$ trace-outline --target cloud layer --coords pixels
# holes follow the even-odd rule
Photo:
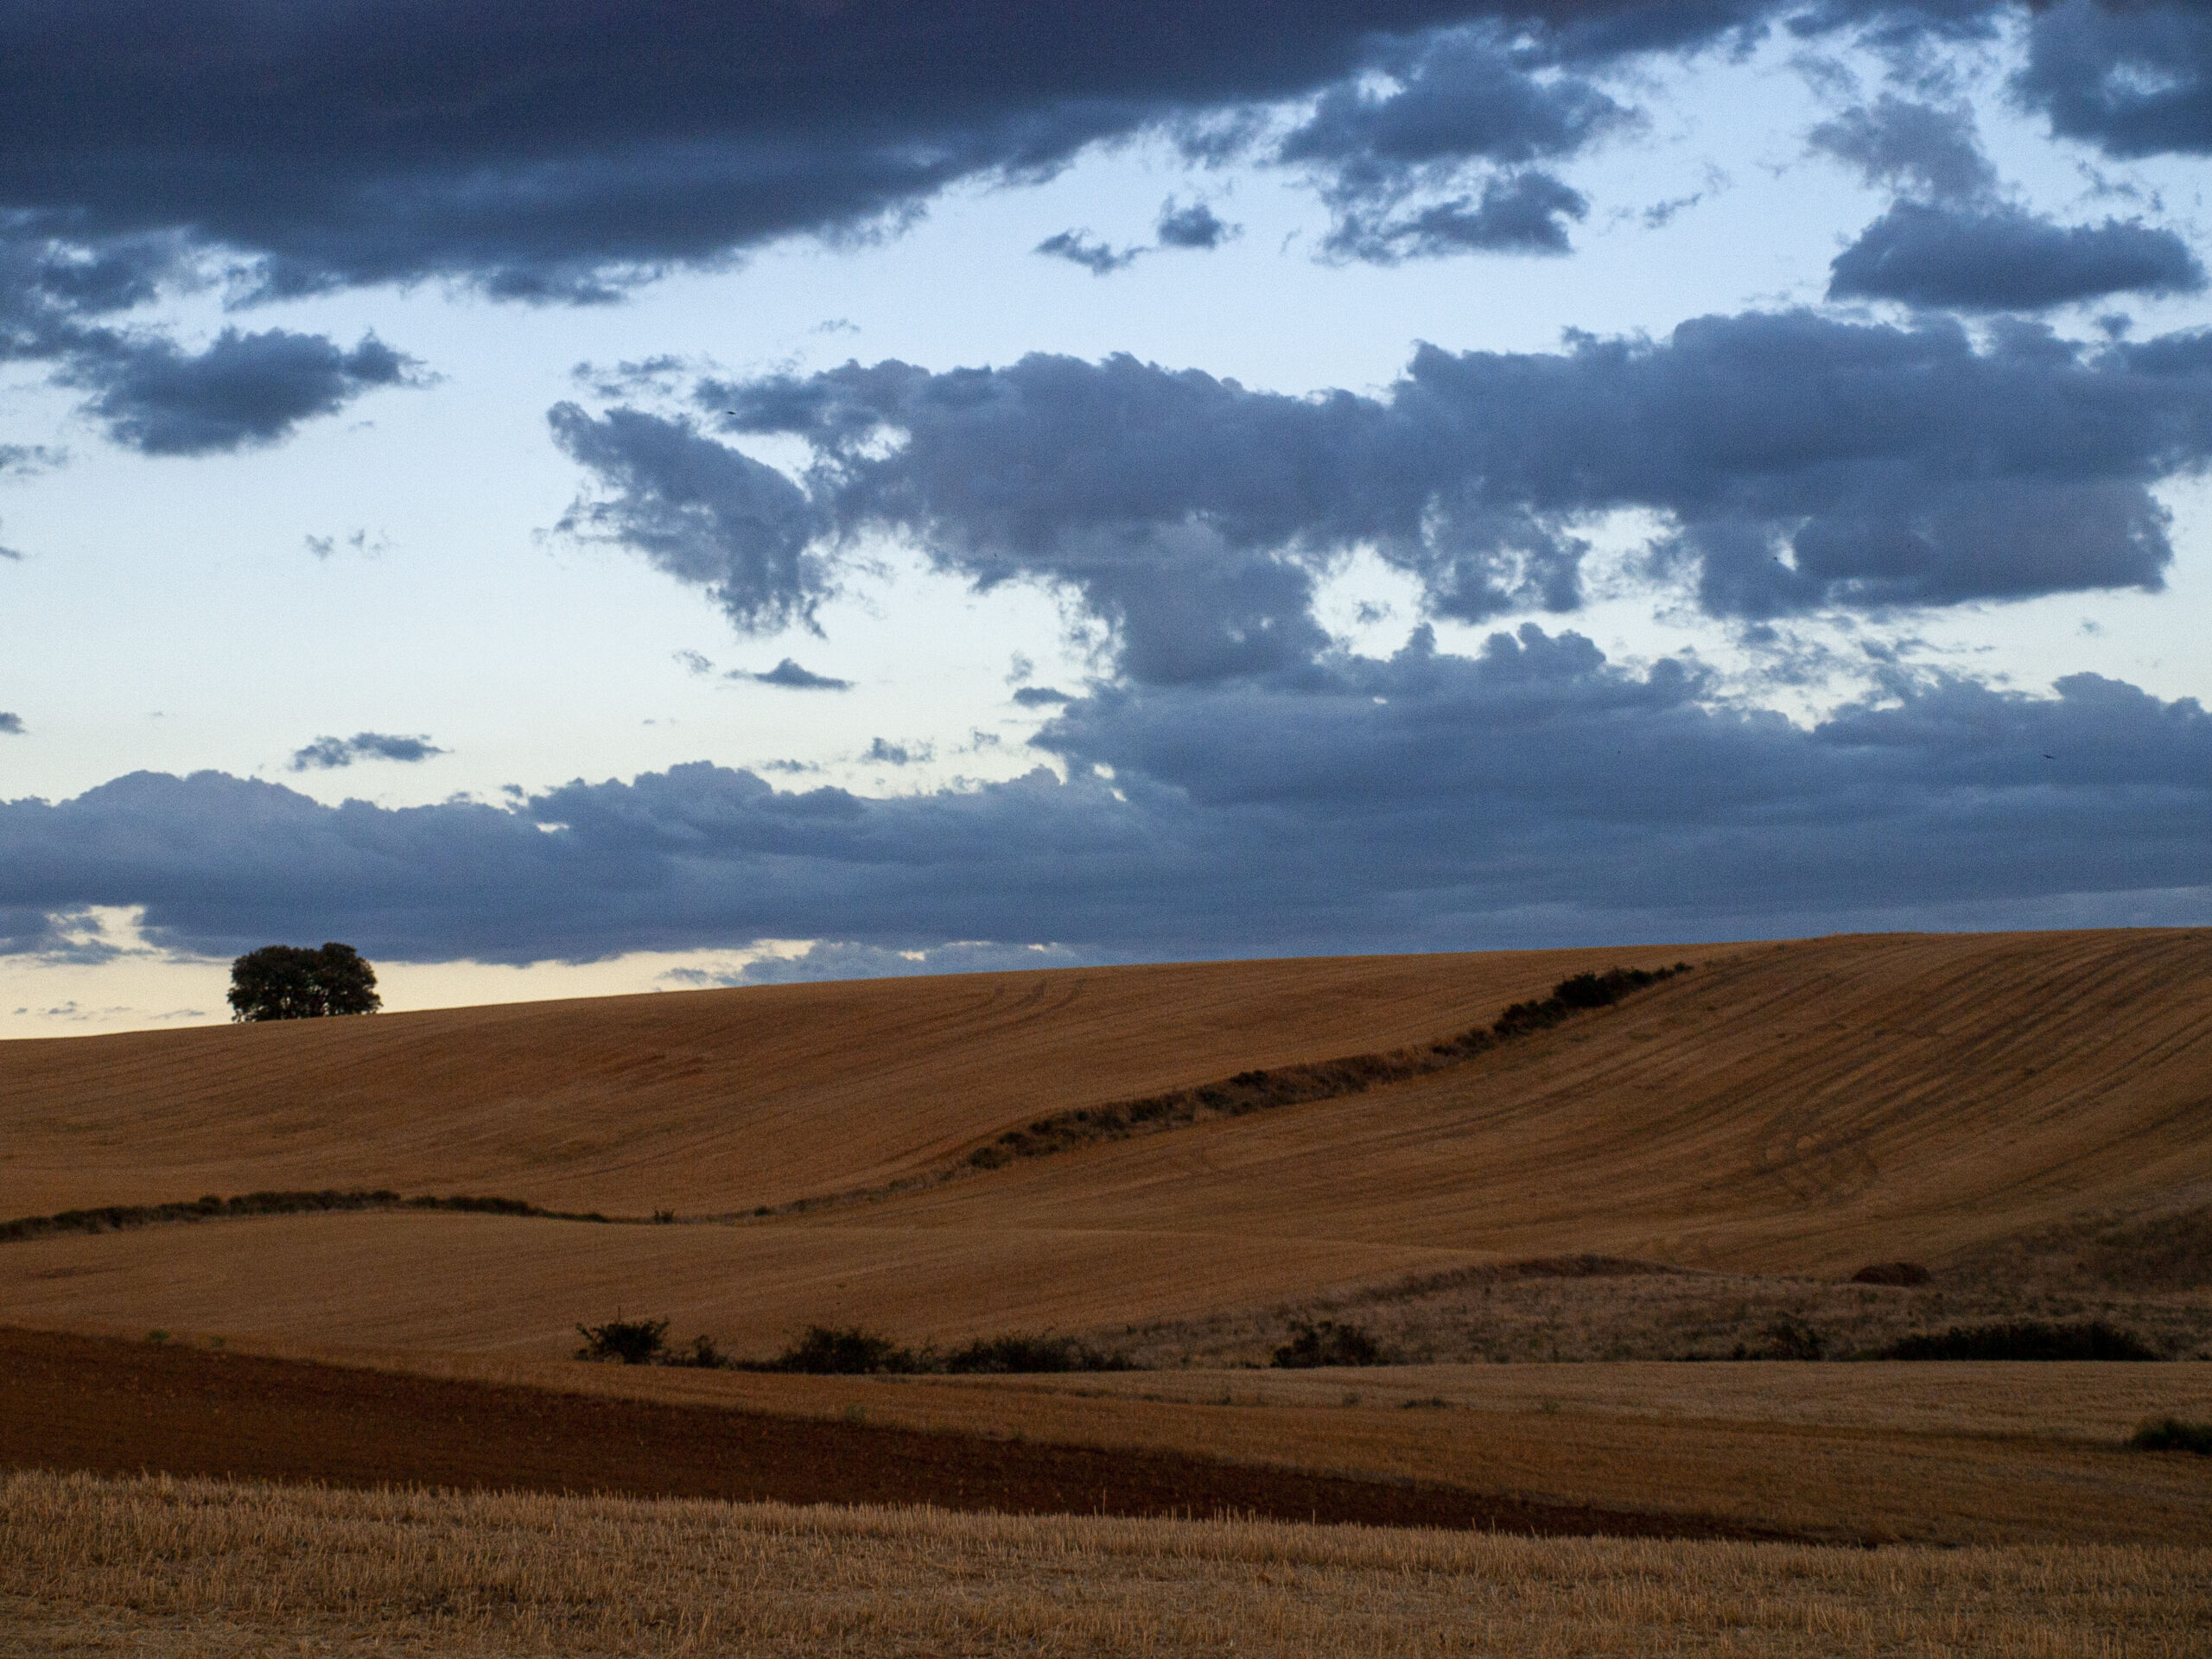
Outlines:
[[[1310,175],[1338,216],[1338,248],[1358,257],[1440,251],[1448,237],[1405,235],[1399,207],[1421,196],[1440,225],[1506,225],[1504,205],[1547,200],[1535,174],[1503,186],[1494,173],[1557,164],[1635,124],[1624,92],[1597,78],[1635,59],[1746,40],[1780,22],[1808,35],[1863,29],[1942,37],[2012,10],[1995,0],[1382,0],[1358,7],[1231,0],[1195,10],[1165,0],[1107,0],[1074,10],[1032,0],[977,0],[920,8],[874,0],[811,7],[766,0],[581,0],[551,10],[518,0],[288,9],[280,21],[222,0],[88,0],[81,5],[0,7],[0,97],[16,139],[0,158],[0,213],[18,236],[63,238],[89,262],[77,287],[112,296],[149,274],[121,250],[213,252],[243,264],[248,293],[283,296],[367,283],[449,278],[519,300],[594,300],[676,265],[709,264],[788,235],[847,235],[897,225],[956,181],[1046,177],[1091,143],[1159,131],[1204,162],[1253,147]],[[2075,0],[2039,19],[2021,92],[2060,129],[2133,154],[2202,139],[2202,21],[2178,8],[2107,14]],[[2180,86],[2136,88],[2143,62],[2190,66]],[[1459,245],[1546,248],[1565,232],[1554,214],[1550,231]],[[1312,100],[1287,137],[1261,116]]]
[[[288,766],[293,772],[346,768],[364,760],[385,760],[415,764],[450,752],[432,744],[427,736],[360,732],[349,738],[322,736],[294,753]]]
[[[218,957],[276,938],[343,937],[375,957],[517,961],[805,937],[902,950],[955,939],[1042,942],[1116,957],[1480,945],[1548,938],[1711,938],[1937,917],[2205,919],[2202,849],[2212,838],[2212,716],[2094,676],[2074,676],[2038,698],[1944,677],[1904,679],[1812,728],[1714,704],[1696,669],[1667,658],[1640,672],[1609,663],[1588,639],[1528,626],[1462,658],[1417,639],[1402,654],[1275,681],[1120,690],[1070,704],[1039,740],[1069,767],[976,789],[868,800],[834,788],[782,792],[751,773],[696,763],[621,782],[571,783],[504,808],[464,803],[391,810],[357,801],[330,808],[276,785],[221,775],[132,774],[66,802],[0,805],[0,906],[17,942],[38,938],[45,916],[94,905],[144,905],[149,938]]]
[[[304,420],[334,413],[372,388],[423,384],[422,365],[369,334],[349,350],[322,336],[278,329],[247,332],[227,327],[204,347],[190,352],[156,330],[124,325],[129,314],[158,298],[166,285],[190,284],[197,276],[175,237],[123,235],[105,245],[56,237],[0,213],[0,361],[47,363],[55,382],[86,393],[86,410],[115,441],[149,454],[186,455],[227,452],[280,441]],[[51,452],[11,448],[13,455],[52,463]]]
[[[1418,353],[1403,377],[1379,397],[1334,391],[1296,398],[1135,361],[1032,356],[1007,367],[933,372],[897,362],[701,385],[697,400],[725,433],[803,439],[814,458],[802,485],[677,419],[621,407],[597,418],[569,404],[554,410],[555,431],[602,488],[570,521],[637,549],[673,575],[709,587],[734,622],[749,628],[808,617],[846,547],[873,533],[904,537],[979,585],[1032,579],[1071,593],[1113,642],[1122,674],[1160,685],[1278,671],[1312,660],[1329,645],[1312,611],[1316,580],[1338,557],[1363,548],[1419,579],[1433,614],[1474,620],[1519,607],[1569,611],[1580,604],[1585,528],[1597,514],[1639,508],[1661,519],[1644,560],[1654,580],[1680,576],[1712,614],[1758,619],[1821,607],[1884,609],[2119,588],[2158,588],[2173,554],[2153,485],[2212,461],[2212,334],[2083,347],[2030,324],[2004,323],[1980,343],[1956,323],[1851,324],[1800,312],[1697,319],[1661,340],[1576,339],[1560,353]]]
[[[2063,0],[2042,10],[2029,33],[2030,60],[2017,79],[2016,90],[2024,102],[2047,114],[2054,134],[2088,142],[2113,157],[2212,154],[2212,17],[2188,0],[2150,0],[2107,7],[2082,0]]]
[[[1903,201],[1878,220],[1833,263],[1830,299],[1890,299],[1916,306],[1980,311],[2033,311],[2126,293],[2161,296],[2199,292],[2207,285],[2203,266],[2174,232],[2109,218],[2100,226],[2063,226],[2018,210],[1960,211]]]
[[[893,222],[956,180],[1048,174],[1092,142],[1306,94],[1360,73],[1386,41],[1503,16],[1600,26],[1578,37],[1586,53],[1629,40],[1601,26],[1643,11],[1670,14],[1668,38],[1699,38],[1755,6],[1397,0],[1357,8],[1235,0],[1195,11],[1160,0],[1120,0],[1081,9],[989,0],[919,9],[868,0],[829,8],[696,0],[587,0],[551,11],[515,0],[294,10],[276,28],[257,11],[209,0],[97,0],[61,12],[22,5],[0,10],[0,95],[18,139],[0,159],[0,206],[91,243],[178,233],[251,257],[260,288],[276,295],[425,276],[457,277],[515,298],[592,298],[637,275],[793,235]],[[1420,109],[1345,114],[1351,145],[1386,157],[1405,151]],[[1573,119],[1529,112],[1515,119],[1536,137],[1509,141],[1465,133],[1414,143],[1558,150],[1573,138]],[[1414,60],[1422,79],[1453,72]]]
[[[1644,121],[1631,89],[1651,57],[1746,41],[1780,25],[1808,37],[1853,32],[1891,43],[1986,30],[2005,0],[1397,0],[1356,8],[1238,0],[1192,10],[1160,0],[1119,0],[1081,9],[995,0],[918,9],[872,0],[817,8],[770,0],[583,0],[552,11],[518,0],[291,9],[281,23],[222,0],[96,0],[73,7],[0,6],[0,95],[15,140],[0,156],[0,358],[50,362],[118,441],[159,454],[207,454],[273,442],[373,387],[404,383],[415,365],[389,347],[276,331],[228,331],[198,352],[124,321],[160,297],[220,283],[235,305],[369,284],[445,280],[522,302],[599,302],[677,267],[711,267],[789,236],[851,238],[897,230],[952,184],[1046,179],[1091,146],[1148,133],[1174,141],[1198,166],[1239,157],[1307,177],[1332,213],[1327,253],[1381,263],[1460,254],[1563,254],[1592,203],[1559,169]],[[2063,134],[2122,156],[2212,149],[2212,26],[2192,7],[2064,3],[2037,15],[2015,92]],[[1817,142],[1857,165],[1953,199],[1973,184],[1974,158],[1895,96],[1826,126]],[[1227,232],[1206,207],[1163,215],[1159,248],[1212,247]],[[1071,232],[1045,246],[1103,274],[1134,255]]]

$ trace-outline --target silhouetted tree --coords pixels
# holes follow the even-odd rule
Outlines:
[[[271,944],[234,959],[228,999],[236,1021],[247,1022],[375,1013],[381,1007],[373,967],[349,945],[329,941],[318,949]]]

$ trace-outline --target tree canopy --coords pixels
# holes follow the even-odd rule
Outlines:
[[[247,1022],[376,1013],[381,1007],[373,967],[350,945],[328,941],[318,949],[276,944],[264,947],[234,959],[228,999],[236,1021]]]

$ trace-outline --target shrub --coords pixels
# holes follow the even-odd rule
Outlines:
[[[761,1368],[768,1370],[816,1375],[906,1374],[923,1368],[912,1351],[880,1336],[854,1327],[839,1330],[814,1325],[778,1357]]]
[[[1765,1332],[1769,1344],[1765,1357],[1786,1361],[1817,1361],[1825,1357],[1826,1338],[1803,1319],[1793,1314],[1783,1314],[1768,1325]]]
[[[2016,1321],[1972,1326],[1955,1326],[1942,1333],[1910,1335],[1881,1351],[1878,1357],[1892,1360],[2052,1361],[2154,1361],[2161,1357],[2135,1335],[2101,1319],[2067,1325],[2037,1321]]]
[[[1502,1039],[1528,1034],[1560,1024],[1575,1012],[1612,1006],[1631,992],[1664,981],[1688,969],[1686,963],[1653,970],[1613,968],[1602,974],[1584,971],[1558,982],[1548,998],[1510,1004],[1492,1026],[1492,1033]]]
[[[953,1374],[1013,1374],[1125,1370],[1135,1368],[1125,1354],[1096,1351],[1070,1338],[1014,1335],[975,1340],[944,1357],[938,1368]]]
[[[2145,1451],[2176,1451],[2212,1456],[2212,1422],[2191,1422],[2170,1416],[2161,1419],[2147,1420],[2138,1427],[2126,1444],[2133,1449]]]
[[[598,1326],[576,1325],[577,1332],[585,1338],[585,1346],[577,1351],[576,1358],[598,1362],[619,1362],[625,1364],[645,1364],[653,1363],[662,1356],[668,1320],[627,1320],[619,1318]]]
[[[702,1334],[694,1338],[686,1349],[664,1357],[660,1363],[671,1367],[704,1369],[726,1369],[731,1366],[730,1359],[721,1352],[710,1337]]]
[[[1277,1369],[1310,1369],[1336,1366],[1369,1366],[1384,1363],[1380,1348],[1369,1333],[1359,1326],[1324,1322],[1294,1324],[1293,1340],[1274,1351],[1271,1364]]]
[[[1605,1006],[1617,1000],[1617,996],[1609,993],[1609,988],[1596,973],[1584,971],[1559,982],[1553,993],[1554,998],[1568,1008],[1584,1009]]]
[[[1851,1282],[1858,1284],[1903,1287],[1912,1287],[1928,1284],[1933,1275],[1926,1267],[1910,1262],[1901,1261],[1863,1267],[1853,1274]]]

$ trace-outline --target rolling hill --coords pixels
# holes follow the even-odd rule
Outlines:
[[[2212,1207],[2212,933],[2167,931],[2024,935],[1859,937],[1759,945],[1136,968],[710,993],[0,1046],[0,1201],[13,1213],[270,1187],[387,1185],[406,1192],[478,1192],[626,1215],[723,1216],[955,1168],[964,1151],[1035,1117],[1262,1068],[1412,1044],[1464,1029],[1575,970],[1691,957],[1695,972],[1459,1065],[1356,1094],[1083,1147],[880,1197],[728,1224],[617,1225],[416,1211],[288,1217],[32,1241],[0,1247],[0,1321],[137,1333],[154,1325],[301,1347],[563,1353],[577,1319],[645,1310],[760,1353],[805,1323],[864,1322],[914,1341],[1014,1329],[1108,1330],[1532,1257],[1580,1253],[1727,1274],[1832,1281],[1874,1259],[1961,1262],[2087,1217],[2192,1217]]]
[[[1581,950],[1189,964],[854,982],[642,995],[0,1044],[0,1212],[9,1216],[271,1188],[351,1186],[499,1193],[554,1208],[722,1212],[893,1179],[1032,1117],[1258,1067],[1414,1042],[1480,1020],[1572,972],[1605,966],[1619,952]]]

